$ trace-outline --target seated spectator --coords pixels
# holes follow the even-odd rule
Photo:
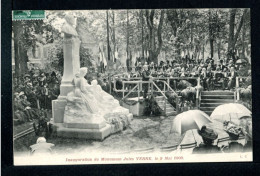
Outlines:
[[[151,76],[156,77],[157,77],[157,73],[155,69],[153,68],[151,68],[150,71]]]
[[[223,147],[223,152],[228,153],[239,152],[243,152],[243,145],[237,142],[237,141],[239,138],[240,133],[242,132],[240,127],[239,127],[230,121],[226,122],[224,122],[224,129],[229,135],[230,141],[228,145]]]
[[[195,77],[196,76],[198,76],[198,71],[197,73],[198,69],[198,66],[194,66],[191,71],[191,75]]]
[[[204,154],[217,153],[221,153],[221,151],[219,147],[215,145],[213,145],[214,141],[214,140],[218,138],[218,134],[212,129],[205,127],[207,126],[202,126],[201,130],[198,130],[198,134],[202,137],[203,141],[203,143],[199,145],[200,146],[194,148],[192,153],[195,154]]]
[[[185,77],[186,75],[185,68],[183,66],[181,69],[180,77]]]
[[[22,111],[24,111],[24,108],[20,102],[19,94],[20,93],[16,92],[14,94],[14,100],[13,104],[14,108],[14,119],[20,123],[26,122],[27,120],[26,114]]]
[[[219,67],[217,65],[216,70],[214,74],[214,80],[213,78],[214,85],[217,84],[221,84],[221,86],[224,91],[225,87],[225,80],[224,75],[221,71]]]
[[[27,101],[27,98],[25,94],[24,96],[24,92],[20,92],[19,97],[19,99],[17,103],[20,104],[21,110],[25,113],[27,118],[26,117],[27,121],[32,121],[33,117],[33,111],[30,106],[31,106],[30,102]]]
[[[204,87],[205,90],[207,87],[206,81],[207,79],[207,73],[206,68],[202,68],[202,70],[200,76],[202,82],[202,86]]]

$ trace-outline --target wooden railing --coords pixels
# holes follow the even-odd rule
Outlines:
[[[122,81],[122,89],[120,90],[116,89],[115,83],[114,86],[114,91],[117,92],[122,92],[123,96],[122,100],[124,100],[129,97],[130,94],[136,92],[138,93],[138,102],[140,99],[140,95],[143,90],[143,84],[148,84],[148,91],[149,93],[149,90],[152,95],[156,92],[159,93],[163,96],[164,100],[164,108],[163,110],[166,114],[166,104],[168,100],[168,97],[164,94],[169,91],[175,94],[177,98],[176,99],[176,110],[178,113],[179,109],[178,105],[179,103],[179,97],[177,93],[172,89],[166,81],[159,81],[161,82],[165,85],[164,86],[163,90],[160,89],[153,80],[147,81],[137,80],[139,81]],[[128,84],[135,85],[134,87],[129,90],[126,89],[126,85]],[[128,93],[125,95],[126,91]],[[166,89],[167,87],[167,91]]]
[[[172,92],[178,97],[176,101],[177,106],[176,107],[177,111],[179,111],[179,109],[178,104],[180,100],[180,96],[176,93],[170,85],[170,81],[173,80],[197,80],[197,86],[201,85],[200,84],[200,77],[153,77],[152,80],[153,80],[151,84],[151,81],[142,81],[142,78],[140,77],[133,77],[129,78],[122,78],[124,79],[122,82],[122,89],[117,89],[116,86],[116,80],[113,81],[114,86],[113,90],[116,92],[122,92],[123,96],[123,100],[124,99],[130,95],[131,93],[136,92],[138,93],[138,98],[140,94],[140,93],[143,89],[142,88],[143,83],[148,83],[148,90],[152,91],[151,92],[151,94],[156,93],[154,92],[160,93],[165,95],[166,92]],[[198,88],[196,92],[196,106],[198,109],[200,105],[201,93]],[[154,81],[163,83],[163,90],[162,90],[158,87]],[[136,84],[135,87],[131,88],[131,90],[127,90],[125,89],[130,87],[129,85],[133,85],[134,84]],[[157,90],[154,90],[154,88],[152,88],[156,85]],[[128,92],[126,97],[125,94],[126,92]],[[128,85],[127,87],[126,84],[128,84]]]
[[[178,114],[179,112],[179,104],[181,95],[180,97],[170,86],[167,82],[163,81],[162,81],[164,84],[164,90],[165,92],[165,88],[167,85],[167,90],[173,93],[174,93],[174,94],[176,97],[176,110]],[[165,105],[166,107],[166,104]]]
[[[236,91],[234,93],[234,101],[239,101],[240,99],[240,92],[238,90],[239,86],[240,88],[239,81],[241,79],[247,79],[247,77],[241,77],[237,76],[236,79],[236,84],[235,88],[236,86]]]
[[[155,81],[161,81],[159,80],[163,81],[162,80],[166,81],[168,85],[170,85],[170,81],[173,80],[198,80],[198,77],[153,77],[152,80]],[[120,78],[123,79],[126,81],[136,81],[140,80],[138,81],[142,80],[142,77],[133,77],[129,78]],[[114,85],[114,88],[116,88],[116,79],[115,79],[112,81]],[[167,90],[169,90],[170,86],[168,86]],[[119,91],[120,90],[114,89],[115,91]]]
[[[198,88],[200,85],[200,78],[199,76],[197,80],[197,84],[196,97],[196,107],[199,108],[200,106],[201,96],[201,92]]]

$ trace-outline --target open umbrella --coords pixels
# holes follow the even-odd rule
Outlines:
[[[201,129],[202,126],[206,124],[211,122],[210,117],[205,113],[199,110],[191,110],[184,112],[176,116],[174,120],[173,120],[171,132],[176,132],[180,134],[184,134],[187,131],[193,129]],[[195,138],[194,139],[195,141]]]
[[[224,121],[232,121],[236,123],[238,123],[239,119],[240,118],[244,116],[251,116],[251,111],[247,109],[244,105],[236,103],[229,103],[227,104],[219,105],[219,106],[215,108],[210,117],[213,119],[223,122]]]

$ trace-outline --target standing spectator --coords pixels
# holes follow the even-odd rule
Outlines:
[[[207,73],[206,77],[207,76],[206,80],[206,84],[207,90],[210,90],[210,85],[212,84],[212,80],[214,76],[214,74],[211,70],[211,67],[208,67]]]
[[[144,69],[142,75],[142,80],[145,81],[149,81],[150,77],[151,79],[150,72],[148,70],[148,65],[144,65],[143,68]],[[148,89],[148,84],[146,83],[144,84],[143,85],[144,92],[143,95],[144,100],[145,99],[147,95]]]
[[[41,107],[42,108],[47,109],[48,100],[49,92],[48,85],[46,82],[42,89],[41,92],[42,90],[41,95],[42,93]]]
[[[232,66],[230,69],[230,75],[229,80],[228,87],[230,90],[234,88],[235,87],[236,79],[237,74],[234,67]]]
[[[37,108],[37,102],[36,97],[33,86],[31,82],[27,82],[25,88],[24,93],[25,91],[25,95],[26,95],[28,100],[31,104],[32,109],[33,108]]]
[[[221,58],[219,67],[221,71],[225,70],[223,69],[226,68],[224,64],[223,65],[223,60]]]
[[[42,74],[38,77],[39,85],[39,86],[43,87],[46,83],[46,78],[45,73],[40,73]]]

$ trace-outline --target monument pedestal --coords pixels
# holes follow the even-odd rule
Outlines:
[[[111,126],[104,121],[92,121],[90,120],[83,123],[64,123],[64,118],[65,108],[67,104],[67,98],[68,93],[74,90],[73,80],[75,76],[78,72],[80,68],[80,57],[79,59],[80,42],[79,38],[68,35],[65,34],[63,47],[64,57],[64,68],[63,75],[60,87],[60,94],[57,100],[52,100],[52,115],[53,117],[50,123],[53,125],[54,132],[56,133],[58,137],[72,138],[76,138],[93,139],[102,140],[106,137],[111,133]]]
[[[69,125],[68,124],[60,123],[53,123],[52,121],[53,128],[56,133],[56,134],[58,137],[71,138],[78,138],[87,139],[102,140],[111,134],[111,127],[109,124],[105,124],[105,126],[101,128],[90,128],[86,129],[82,128],[70,128],[65,125]]]
[[[50,122],[52,124],[54,133],[59,137],[70,138],[78,138],[91,139],[102,140],[113,132],[114,127],[112,128],[113,124],[107,124],[104,118],[96,118],[87,113],[90,112],[83,109],[82,103],[86,105],[82,102],[76,98],[74,100],[75,95],[71,100],[69,95],[73,95],[74,85],[73,81],[76,76],[80,70],[80,57],[79,59],[80,41],[76,31],[73,27],[72,20],[73,22],[73,17],[67,15],[65,18],[67,22],[62,28],[62,31],[64,34],[63,51],[64,55],[64,66],[63,75],[60,88],[60,94],[57,100],[52,100],[52,113],[53,117]],[[131,119],[133,115],[129,115],[128,118]]]
[[[80,42],[79,38],[70,36],[71,37],[65,37],[63,41],[64,62],[64,66],[63,75],[60,87],[60,94],[57,100],[53,100],[52,103],[52,112],[53,118],[55,123],[63,123],[64,112],[66,104],[66,98],[68,93],[74,90],[73,80],[75,76],[78,72],[80,68],[80,57],[79,59]]]
[[[65,107],[67,102],[66,99],[56,99],[58,100],[53,100],[52,103],[52,114],[54,121],[54,123],[63,123],[64,115]]]
[[[96,120],[89,119],[88,121],[81,123],[74,123],[76,122],[69,123],[65,123],[64,120],[64,116],[65,108],[67,104],[67,100],[66,99],[62,97],[52,101],[52,110],[53,118],[50,123],[54,126],[53,127],[54,131],[58,137],[71,138],[81,138],[88,139],[103,140],[103,139],[111,134],[111,126],[104,121],[105,120],[100,120],[96,119]]]

